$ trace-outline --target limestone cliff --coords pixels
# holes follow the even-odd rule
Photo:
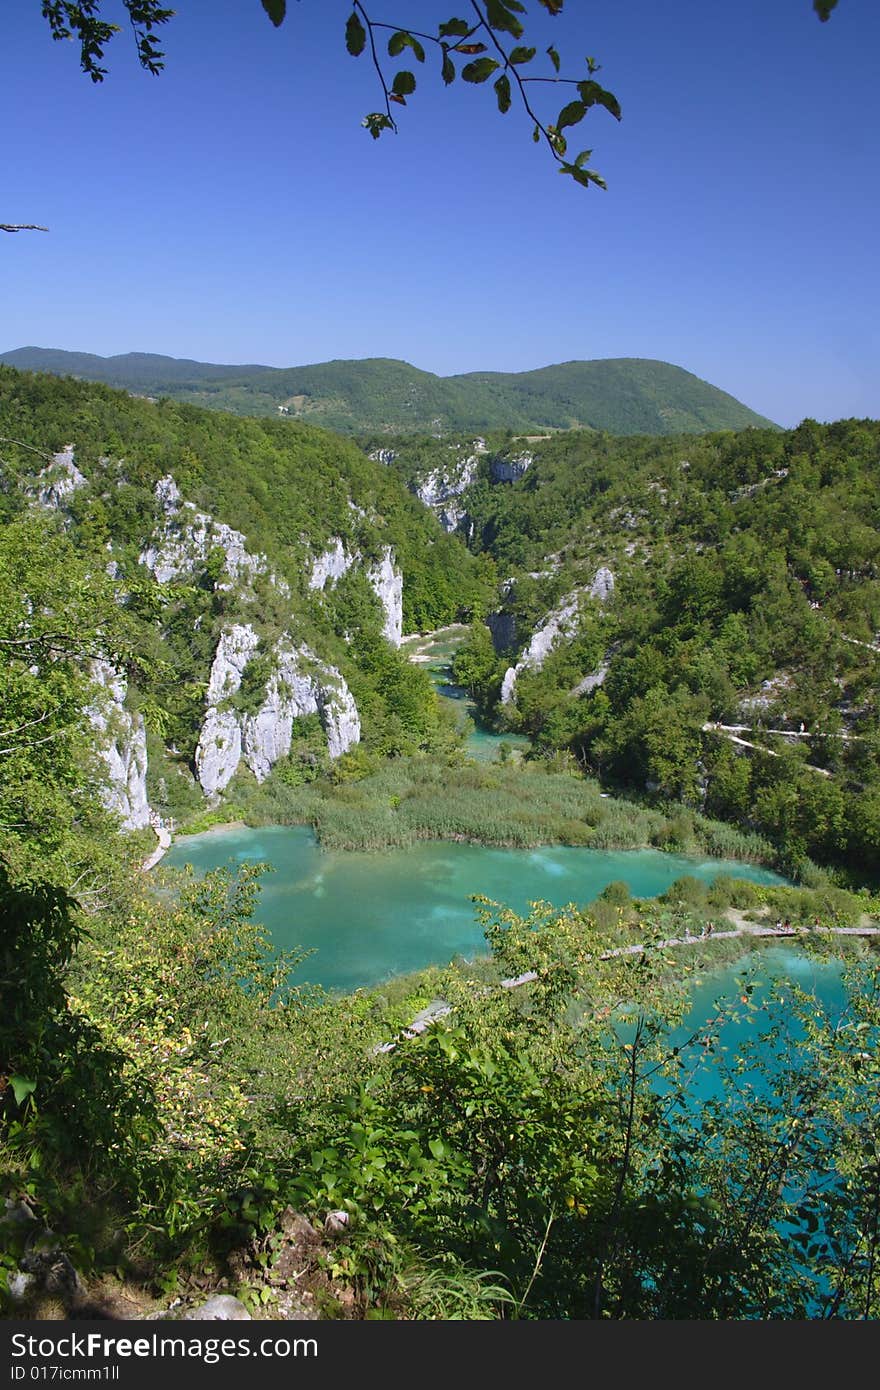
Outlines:
[[[138,558],[162,584],[192,573],[196,568],[204,565],[213,550],[222,550],[225,557],[225,577],[217,581],[217,588],[229,589],[239,580],[249,580],[268,571],[267,556],[248,552],[243,534],[197,510],[194,504],[183,500],[174,479],[169,475],[159,480],[154,489],[160,512],[159,526]]]
[[[390,546],[385,548],[381,559],[366,569],[367,579],[380,601],[384,614],[383,634],[393,646],[399,647],[402,640],[402,606],[403,576],[394,564],[394,552]]]
[[[434,512],[444,529],[450,533],[456,531],[467,518],[466,509],[460,505],[460,498],[477,478],[480,454],[486,450],[484,440],[475,440],[473,446],[474,452],[463,458],[454,458],[442,468],[436,468],[412,485],[414,492],[424,504]],[[456,446],[450,446],[454,451]]]
[[[236,624],[222,632],[212,666],[206,697],[207,708],[195,757],[198,780],[207,796],[224,790],[243,759],[259,782],[265,780],[274,764],[290,752],[294,719],[317,713],[327,738],[328,755],[335,760],[360,740],[360,721],[355,702],[339,670],[323,662],[304,644],[296,645],[287,633],[272,647],[273,674],[268,678],[263,702],[255,714],[239,711],[232,702],[239,691],[247,665],[260,646],[259,636],[250,624]]]
[[[383,634],[392,645],[399,646],[402,639],[403,614],[402,609],[403,576],[397,567],[393,549],[389,546],[384,549],[380,559],[367,567],[364,572],[383,609]],[[308,584],[310,589],[323,591],[328,584],[334,585],[355,566],[364,563],[359,551],[349,551],[339,537],[334,537],[324,551],[313,562]]]
[[[96,736],[95,743],[96,751],[107,769],[108,780],[101,793],[106,807],[120,816],[122,829],[141,829],[149,823],[150,813],[146,785],[147,761],[146,734],[143,717],[125,708],[126,678],[107,661],[97,658],[90,665],[90,673],[96,686],[96,701],[88,710],[89,719]]]
[[[528,646],[514,666],[508,668],[503,679],[501,691],[501,704],[508,704],[514,701],[517,679],[523,671],[540,671],[548,655],[560,642],[571,640],[578,631],[582,601],[588,598],[603,603],[607,601],[614,589],[614,574],[604,565],[596,573],[590,585],[577,588],[546,616],[535,631]]]
[[[312,590],[323,591],[328,584],[335,585],[352,567],[360,558],[358,551],[350,553],[340,537],[332,537],[327,549],[314,560],[307,586]]]
[[[33,495],[40,506],[54,510],[63,510],[69,497],[79,488],[85,485],[87,480],[76,466],[73,445],[68,445],[52,457],[52,462],[37,475],[37,487]]]

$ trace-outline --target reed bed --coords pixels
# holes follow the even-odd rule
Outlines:
[[[542,765],[449,764],[423,757],[395,759],[360,781],[338,785],[327,779],[294,788],[273,777],[262,785],[238,778],[230,802],[230,819],[239,818],[250,824],[310,824],[321,844],[327,849],[373,851],[408,846],[425,839],[457,840],[501,847],[531,848],[554,843],[603,850],[653,848],[679,853],[777,865],[778,859],[773,844],[759,836],[674,805],[666,811],[602,793],[597,782],[569,773],[546,771]]]

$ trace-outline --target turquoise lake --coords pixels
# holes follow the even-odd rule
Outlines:
[[[685,874],[708,881],[723,873],[762,883],[785,882],[770,870],[738,862],[689,858],[650,850],[614,852],[559,846],[528,850],[503,849],[452,842],[424,842],[410,848],[373,853],[322,851],[309,827],[273,827],[257,829],[226,829],[178,840],[164,861],[173,867],[189,863],[200,873],[222,866],[267,861],[275,871],[265,876],[256,915],[280,949],[299,947],[316,952],[297,971],[295,980],[317,983],[330,990],[352,990],[458,957],[471,958],[487,952],[471,895],[482,894],[521,913],[539,899],[560,907],[570,903],[586,905],[611,881],[624,880],[635,897],[656,896]]]

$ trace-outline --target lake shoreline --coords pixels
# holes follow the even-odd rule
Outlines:
[[[214,869],[269,863],[275,870],[262,881],[257,917],[279,950],[318,952],[294,978],[294,983],[306,982],[347,993],[463,957],[483,956],[487,950],[477,899],[528,915],[536,903],[546,903],[562,913],[569,905],[586,912],[609,885],[627,883],[632,899],[657,897],[676,883],[692,882],[703,896],[718,876],[751,880],[756,892],[786,885],[773,871],[705,855],[689,857],[652,848],[612,850],[559,845],[537,849],[511,848],[435,840],[386,854],[320,851],[310,827],[265,826],[220,834],[207,834],[177,845],[170,861],[173,868],[190,862],[198,876]],[[613,900],[602,904],[614,916]]]
[[[636,853],[647,851],[672,854],[698,862],[722,857],[705,848],[690,850],[679,847],[663,847],[646,840],[637,843],[613,841],[593,846],[587,841],[571,841],[558,838],[538,838],[526,841],[463,833],[437,834],[416,832],[409,838],[366,847],[323,843],[316,825],[307,818],[268,820],[238,818],[201,829],[186,829],[175,834],[173,844],[178,845],[207,836],[219,836],[244,830],[254,831],[303,827],[312,830],[317,848],[326,853],[364,853],[377,855],[406,849],[416,845],[436,843],[462,844],[489,849],[508,850],[572,849],[605,852]],[[726,856],[731,862],[781,872],[778,862],[770,857],[738,855],[730,851]]]

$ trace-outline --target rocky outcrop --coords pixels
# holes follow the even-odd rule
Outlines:
[[[334,537],[329,544],[328,549],[314,560],[308,583],[309,589],[323,591],[328,582],[337,583],[360,558],[358,552],[349,553],[340,537]]]
[[[249,624],[237,624],[221,633],[211,672],[207,693],[208,706],[196,753],[196,769],[199,782],[207,796],[224,790],[243,759],[259,782],[266,779],[273,765],[290,752],[294,719],[317,713],[327,738],[328,755],[336,759],[360,741],[360,722],[356,704],[339,670],[320,661],[306,645],[296,646],[288,635],[281,638],[272,651],[273,672],[266,685],[265,698],[255,715],[238,711],[229,702],[240,689],[245,669],[259,647],[259,636]]]
[[[96,751],[106,767],[108,779],[102,791],[102,798],[107,808],[120,816],[122,829],[141,829],[150,823],[150,811],[146,787],[147,759],[146,734],[143,716],[125,708],[126,686],[125,677],[107,661],[96,660],[91,663],[90,673],[98,689],[98,698],[88,712],[91,724],[96,734]]]
[[[603,566],[598,569],[588,591],[590,597],[604,603],[611,597],[615,584],[615,579],[611,570]]]
[[[305,644],[297,647],[288,639],[282,639],[275,650],[276,669],[267,686],[266,699],[257,714],[243,720],[244,759],[259,782],[265,780],[274,764],[290,752],[294,719],[317,713],[326,734],[329,757],[336,759],[360,741],[360,720],[354,699],[339,671],[334,667],[322,663]]]
[[[503,679],[501,691],[501,704],[510,704],[514,699],[517,679],[523,671],[540,671],[549,654],[560,641],[572,640],[579,627],[582,601],[587,597],[602,603],[607,601],[614,589],[614,575],[608,568],[603,566],[596,573],[590,585],[576,589],[545,617],[534,633],[530,643],[515,666],[508,668]]]
[[[225,557],[225,578],[216,580],[217,589],[228,589],[241,580],[252,580],[259,574],[268,573],[267,556],[248,552],[243,534],[197,510],[194,504],[184,501],[172,476],[168,475],[156,483],[155,492],[160,512],[159,526],[138,560],[154,574],[157,582],[166,583],[192,573],[206,563],[212,551],[222,550]]]
[[[204,1303],[185,1312],[182,1316],[182,1320],[252,1320],[252,1316],[241,1301],[234,1295],[220,1293],[212,1296]]]
[[[534,456],[527,452],[520,455],[508,458],[494,457],[489,464],[491,482],[511,482],[516,481],[523,476],[534,461]]]
[[[386,547],[380,560],[367,568],[366,576],[381,604],[384,612],[383,635],[394,647],[399,647],[402,639],[402,602],[403,580],[401,572],[395,567],[393,549]]]
[[[580,697],[603,685],[610,668],[606,658],[595,670],[584,677],[569,693],[573,697]]]
[[[224,789],[240,765],[242,751],[242,735],[241,722],[237,712],[225,704],[239,691],[245,668],[259,646],[259,636],[249,624],[236,624],[221,633],[211,670],[206,697],[208,706],[195,756],[197,777],[205,793],[210,796]]]
[[[396,460],[397,455],[394,450],[385,448],[379,448],[369,453],[368,457],[372,460],[376,461],[384,465],[389,466]]]
[[[75,464],[74,446],[70,444],[53,456],[51,463],[37,475],[37,488],[34,495],[38,504],[46,509],[63,510],[69,497],[79,488],[86,485],[87,480]]]
[[[478,473],[479,451],[463,459],[459,459],[444,468],[434,469],[414,485],[413,489],[421,501],[434,512],[444,529],[450,533],[458,529],[467,517],[466,509],[459,505],[458,500],[476,479]]]
[[[513,646],[516,639],[516,619],[513,613],[500,611],[487,614],[486,620],[492,639],[494,650],[498,655],[507,651]]]
[[[394,553],[391,547],[386,547],[380,559],[366,568],[365,575],[383,609],[383,634],[392,645],[399,646],[402,639],[402,602],[403,576],[396,567]],[[325,551],[314,560],[308,584],[310,589],[323,591],[328,583],[333,586],[356,565],[363,563],[360,551],[349,552],[340,537],[334,537]]]

